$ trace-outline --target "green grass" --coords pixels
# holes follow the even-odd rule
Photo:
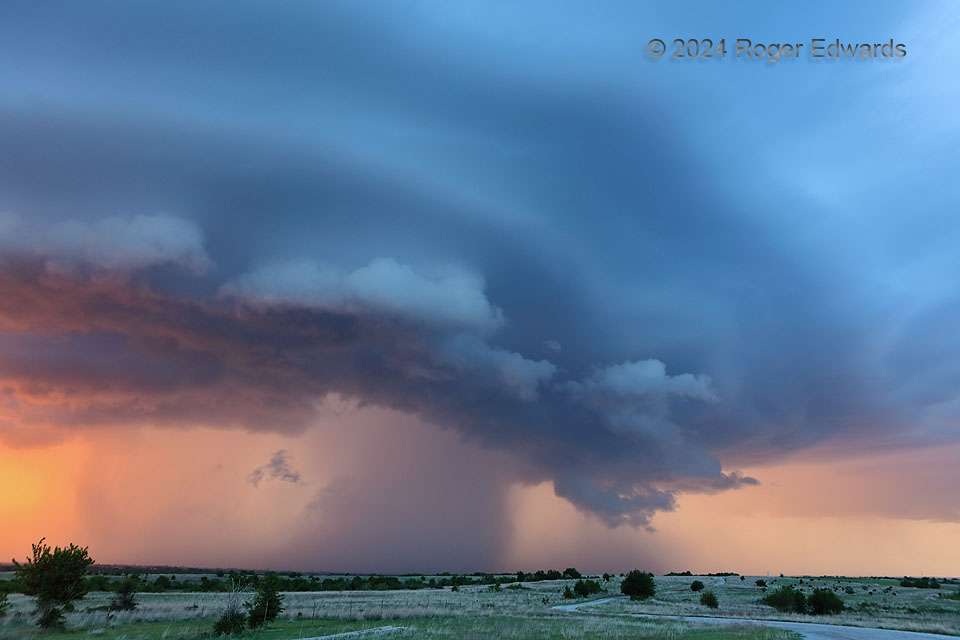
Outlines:
[[[236,638],[244,640],[293,640],[382,626],[402,626],[408,629],[382,636],[391,640],[409,640],[427,637],[442,640],[475,640],[495,638],[510,640],[623,640],[635,638],[654,640],[796,640],[797,635],[778,630],[739,626],[723,629],[702,628],[695,625],[574,615],[545,615],[533,617],[497,616],[435,618],[411,618],[375,621],[328,621],[302,622],[286,620],[271,624],[267,629],[246,632]],[[0,633],[0,639],[14,639],[75,640],[97,638],[104,640],[190,640],[213,637],[209,631],[213,619],[201,624],[197,622],[149,622],[129,624],[106,630],[78,629],[48,633],[25,627],[9,628]]]
[[[646,601],[635,602],[620,600],[596,607],[598,612],[725,617],[810,622],[919,631],[960,636],[960,602],[939,596],[947,590],[908,588],[900,587],[897,581],[882,579],[878,580],[837,578],[801,578],[772,578],[761,577],[767,581],[767,591],[755,585],[756,577],[748,576],[744,581],[727,579],[725,584],[706,584],[718,597],[719,609],[712,610],[700,605],[698,596],[689,590],[690,577],[657,577],[657,596]],[[804,614],[781,613],[761,602],[762,598],[782,586],[792,586],[809,596],[813,589],[839,587],[838,595],[847,608],[843,613],[829,616],[812,616]],[[854,591],[851,595],[844,590],[848,586]]]

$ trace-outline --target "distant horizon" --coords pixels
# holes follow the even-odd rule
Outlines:
[[[91,3],[0,2],[0,548],[21,559],[37,539],[88,546],[93,558],[179,566],[317,567],[392,574],[413,568],[540,567],[742,567],[792,575],[960,575],[960,180],[960,21],[956,2],[620,2],[266,2],[101,0]]]
[[[253,572],[258,574],[267,573],[334,576],[345,575],[367,576],[376,575],[390,575],[402,577],[419,576],[449,576],[456,575],[471,576],[488,575],[503,576],[516,575],[519,570],[531,574],[537,570],[549,570],[554,569],[562,572],[565,568],[559,566],[543,567],[529,571],[522,569],[510,571],[463,571],[459,572],[441,571],[368,572],[315,570],[311,569],[291,569],[236,567],[196,567],[192,566],[110,563],[96,562],[90,569],[90,573],[97,574],[99,568],[121,571],[127,569],[150,569],[149,573],[165,574],[178,572],[186,574],[204,574]],[[933,574],[876,575],[860,574],[835,574],[783,573],[782,577],[801,578],[856,578],[895,579],[924,577],[948,580],[960,580],[960,576]],[[751,577],[781,577],[780,572],[748,573],[724,571],[703,572],[699,573],[691,571],[691,577],[718,577],[724,575]],[[586,576],[602,576],[605,572],[616,576],[634,569],[647,570],[642,567],[632,567],[628,569],[593,571],[580,571]],[[672,573],[681,578],[685,569],[677,572],[652,572],[657,576],[666,577]],[[12,564],[0,563],[0,572],[13,572],[15,568]]]

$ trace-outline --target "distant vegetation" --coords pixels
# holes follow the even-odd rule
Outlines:
[[[691,583],[690,588],[692,591],[697,592],[702,590],[706,587],[703,582],[699,580],[696,580]]]
[[[711,591],[706,591],[701,594],[700,600],[700,604],[709,608],[717,609],[719,605],[718,600],[715,594]]]
[[[401,577],[376,575],[331,577],[305,576],[295,572],[283,574],[267,573],[275,582],[279,591],[293,592],[340,591],[382,591],[432,589],[477,585],[493,585],[508,582],[539,582],[547,580],[582,579],[583,575],[577,569],[570,567],[562,572],[554,569],[529,572],[519,571],[513,574],[499,574],[477,573],[471,575],[443,574],[428,578],[419,574]],[[85,577],[82,582],[85,592],[96,591],[124,594],[116,599],[118,609],[128,609],[134,593],[160,593],[171,591],[194,593],[227,593],[238,587],[257,588],[263,577],[251,571],[218,571],[219,578],[202,576],[198,579],[178,580],[175,575],[159,575],[152,579],[137,573],[112,578],[106,575],[94,575]],[[23,583],[16,578],[8,581],[0,581],[0,593],[25,593]]]
[[[936,579],[924,577],[922,578],[915,578],[905,577],[900,580],[900,586],[903,587],[922,588],[931,589],[939,589],[941,585]]]

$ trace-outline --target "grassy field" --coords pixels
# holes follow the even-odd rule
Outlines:
[[[747,625],[719,629],[675,621],[635,619],[601,614],[636,613],[700,615],[822,622],[914,630],[960,635],[960,601],[938,598],[938,590],[908,589],[881,582],[861,579],[820,579],[766,578],[769,590],[788,583],[809,593],[814,587],[838,588],[849,610],[837,616],[819,617],[780,613],[758,602],[765,593],[755,583],[756,578],[727,577],[722,585],[715,578],[657,577],[657,596],[637,603],[624,599],[590,608],[601,615],[580,615],[550,610],[553,605],[582,601],[563,599],[562,592],[572,579],[525,584],[523,589],[496,592],[484,587],[461,587],[461,591],[439,590],[287,593],[283,615],[265,630],[245,632],[243,638],[254,640],[294,640],[388,625],[406,627],[386,638],[504,638],[518,640],[538,638],[590,639],[642,638],[680,640],[794,640],[791,633]],[[138,594],[139,606],[132,612],[109,614],[105,610],[112,594],[92,593],[67,618],[67,632],[41,634],[30,625],[31,598],[12,594],[9,616],[0,620],[0,640],[43,638],[51,640],[101,638],[105,640],[189,640],[210,637],[212,625],[230,598],[229,594],[172,593]],[[720,609],[711,610],[699,605],[699,596],[688,589],[691,582],[698,578],[719,597]],[[608,592],[595,597],[619,595],[619,577],[604,584]],[[846,586],[855,591],[847,595]]]
[[[385,637],[399,640],[416,638],[459,639],[502,638],[514,640],[553,639],[577,640],[642,638],[670,640],[794,640],[794,634],[747,625],[724,629],[706,628],[696,624],[581,615],[552,611],[551,605],[576,602],[562,598],[563,587],[574,582],[566,580],[530,584],[528,589],[493,592],[484,587],[462,587],[460,592],[445,590],[297,593],[286,594],[284,614],[264,631],[247,631],[242,637],[249,640],[287,640],[319,636],[388,625],[406,627]],[[124,640],[188,640],[211,637],[211,626],[230,596],[226,594],[139,594],[140,605],[132,612],[115,614],[108,619],[108,612],[98,609],[108,604],[111,594],[92,593],[67,617],[68,631],[56,633],[39,633],[30,624],[31,599],[18,595],[11,596],[12,613],[0,621],[0,640],[40,638],[47,640],[83,639]],[[619,593],[619,583],[609,583],[610,596]]]
[[[620,600],[595,607],[598,612],[733,617],[852,625],[960,635],[960,601],[938,597],[942,594],[957,593],[957,584],[937,589],[900,588],[898,581],[885,579],[807,578],[795,578],[747,577],[742,581],[737,577],[729,577],[719,586],[715,578],[699,578],[695,577],[657,577],[657,596],[645,601]],[[847,609],[838,615],[818,617],[800,614],[781,613],[759,601],[778,586],[792,585],[808,596],[815,588],[839,589],[838,593]],[[699,595],[689,589],[691,581],[700,579],[719,599],[719,609],[709,609],[699,604]],[[758,578],[767,581],[767,590],[754,584]],[[847,587],[853,590],[853,594],[847,594]]]

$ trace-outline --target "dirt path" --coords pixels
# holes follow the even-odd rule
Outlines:
[[[609,615],[650,619],[671,620],[696,623],[724,625],[748,623],[793,631],[810,640],[944,640],[954,636],[917,632],[835,625],[816,623],[774,621],[754,619],[689,616],[676,616],[645,614],[615,613],[594,614],[595,615]],[[589,614],[579,607],[593,606],[625,598],[625,595],[576,604],[554,606],[552,609],[574,613]]]

